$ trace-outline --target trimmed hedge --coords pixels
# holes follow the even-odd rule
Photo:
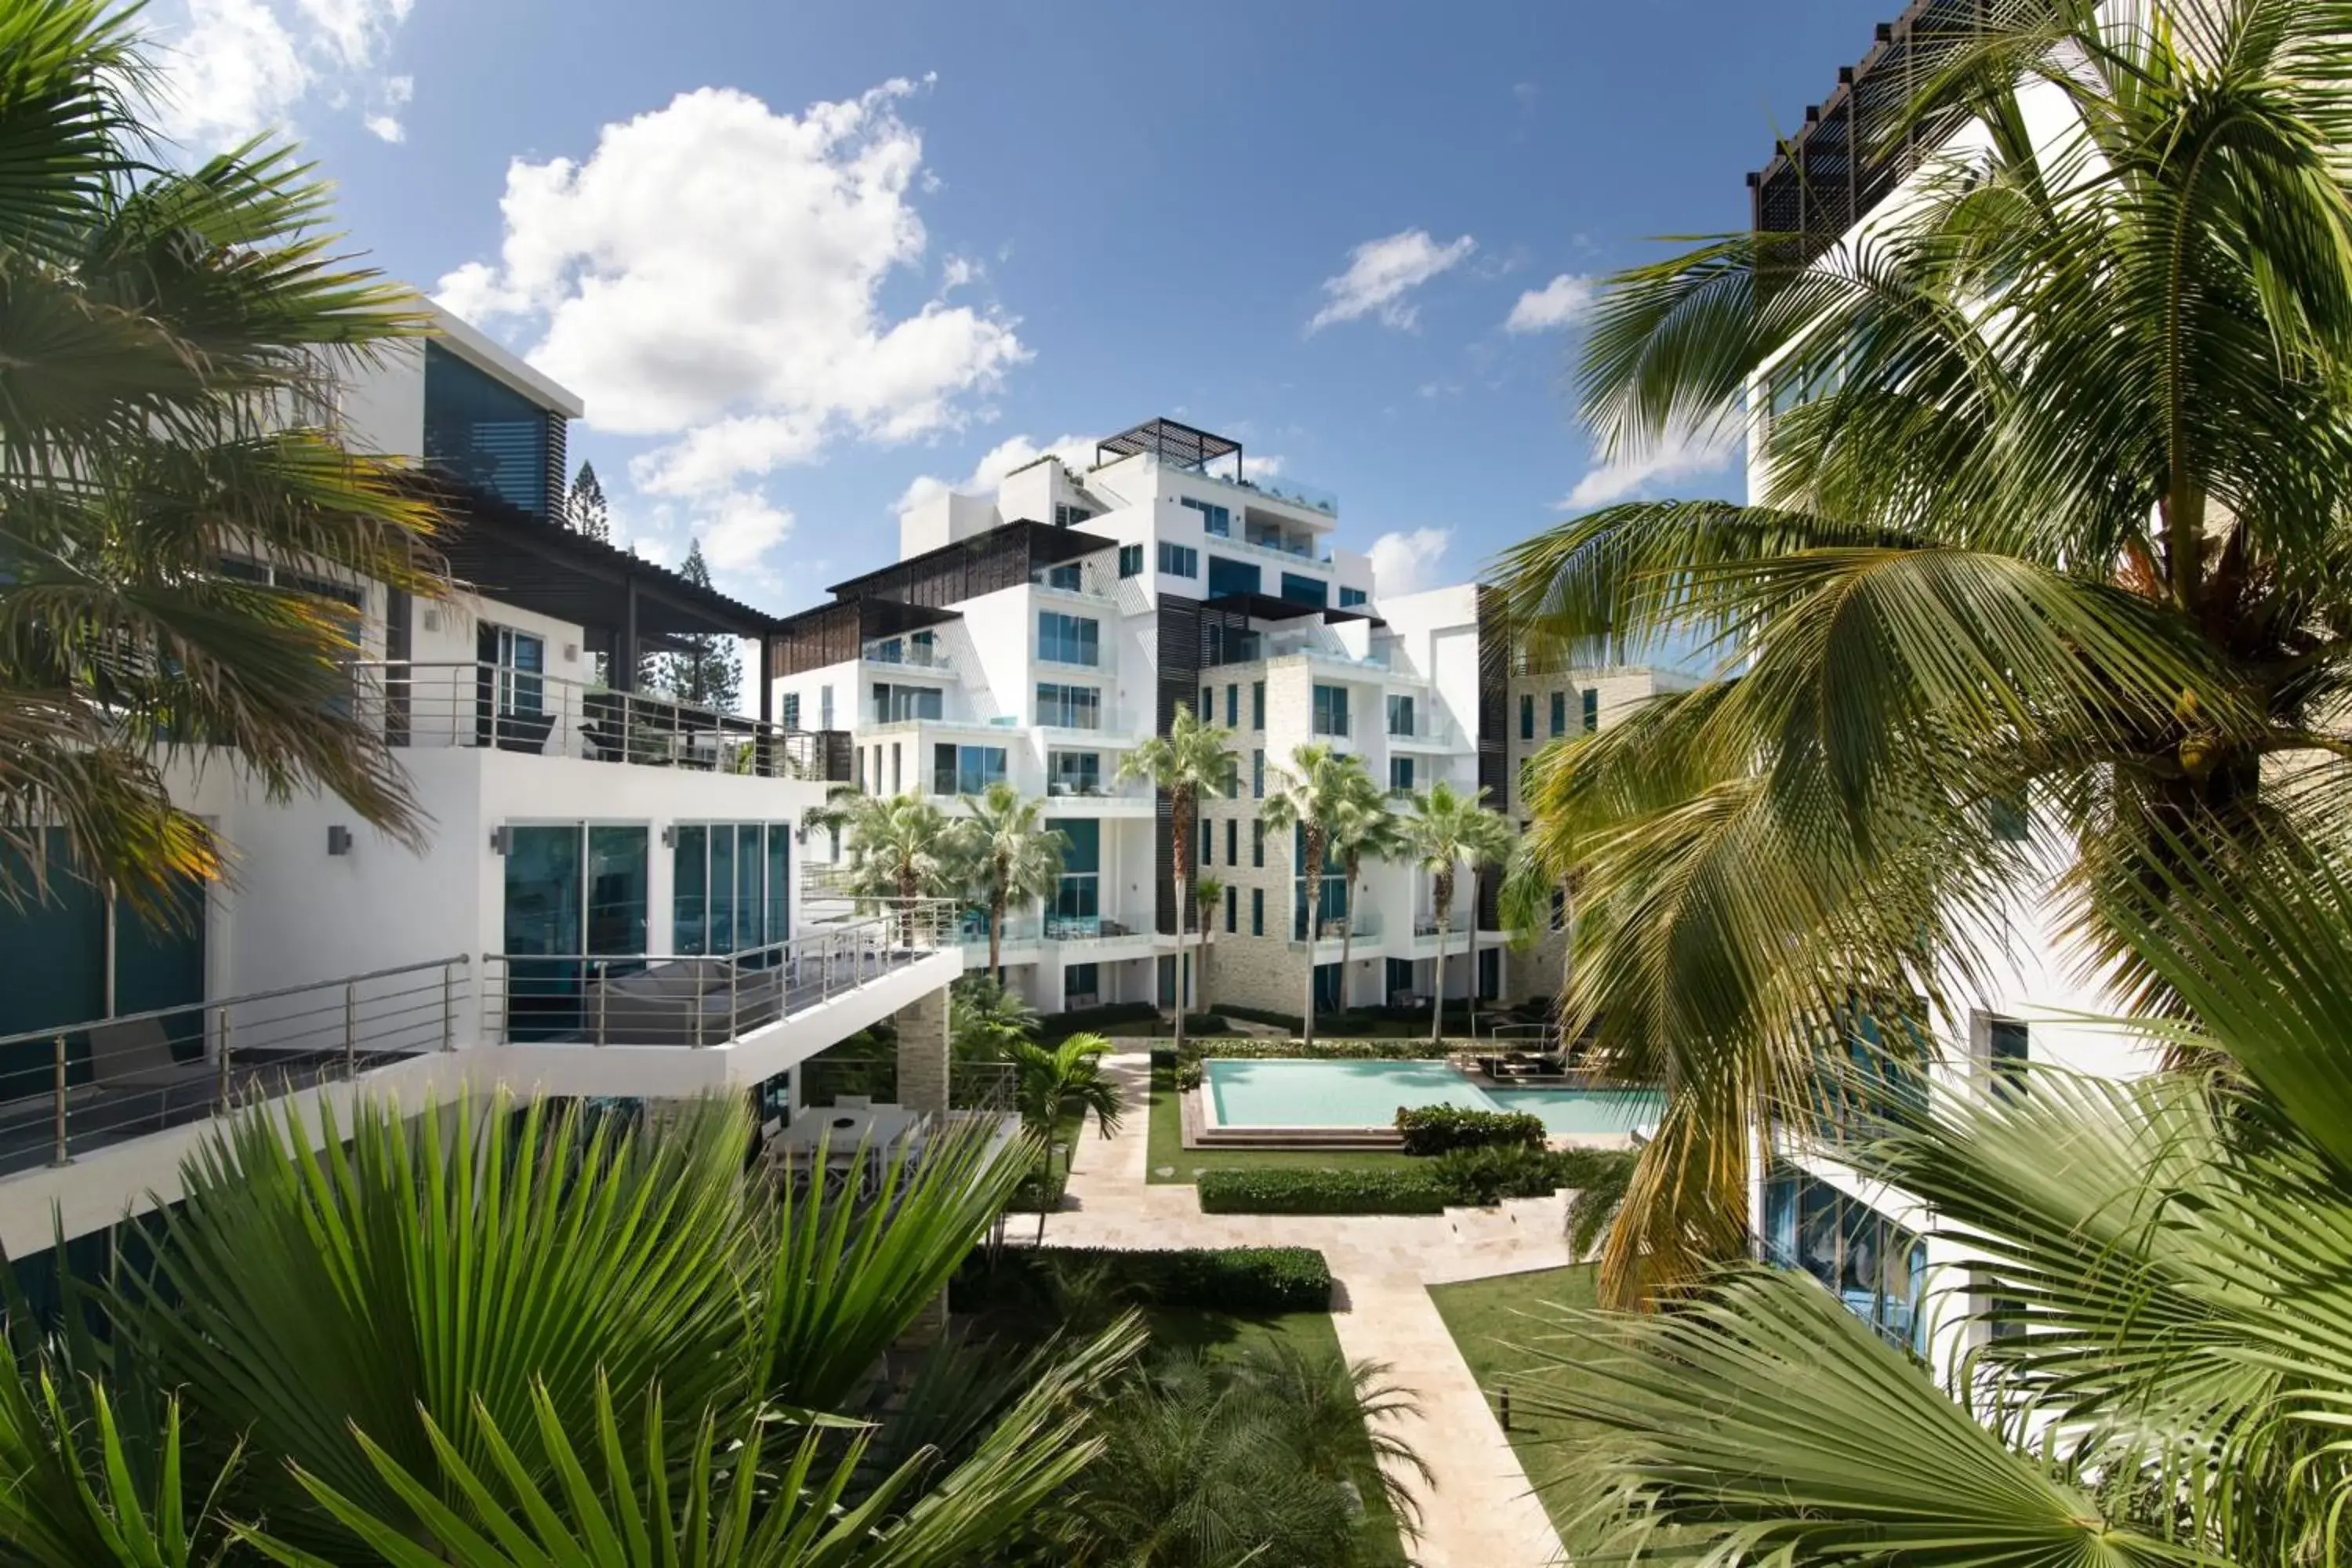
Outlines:
[[[1362,1170],[1223,1168],[1202,1171],[1194,1183],[1202,1213],[1307,1215],[1432,1215],[1443,1212],[1448,1194],[1433,1175],[1416,1170],[1372,1169]]]
[[[1477,1043],[1446,1038],[1433,1045],[1424,1039],[1318,1038],[1310,1047],[1295,1039],[1272,1039],[1247,1036],[1186,1039],[1183,1053],[1185,1058],[1388,1060],[1436,1060],[1454,1051],[1474,1048]]]
[[[1442,1104],[1430,1106],[1399,1108],[1394,1123],[1401,1135],[1405,1154],[1434,1157],[1456,1150],[1509,1147],[1543,1148],[1549,1132],[1540,1118],[1531,1113],[1495,1111]]]
[[[1050,1043],[1081,1032],[1110,1033],[1119,1025],[1159,1020],[1159,1009],[1149,1003],[1114,1003],[1046,1016],[1040,1020],[1037,1034],[1040,1040]]]
[[[1250,1314],[1330,1310],[1333,1282],[1324,1254],[1311,1247],[1287,1247],[1135,1250],[1104,1248],[1009,1247],[969,1257],[950,1285],[950,1305],[961,1313],[999,1309],[1050,1310],[1054,1298],[1051,1270],[1056,1266],[1104,1266],[1151,1305]]]
[[[1446,1191],[1449,1203],[1462,1206],[1492,1206],[1506,1199],[1544,1197],[1563,1185],[1561,1162],[1542,1147],[1513,1146],[1459,1147],[1446,1152],[1431,1162],[1432,1177]]]

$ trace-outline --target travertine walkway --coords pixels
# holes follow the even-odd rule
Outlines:
[[[1078,1151],[1069,1191],[1073,1206],[1048,1218],[1045,1237],[1049,1244],[1135,1248],[1299,1244],[1324,1251],[1339,1287],[1333,1317],[1346,1354],[1388,1363],[1397,1383],[1414,1391],[1423,1414],[1400,1433],[1428,1461],[1438,1481],[1433,1495],[1419,1488],[1423,1533],[1412,1554],[1423,1568],[1540,1568],[1559,1557],[1559,1543],[1516,1457],[1427,1293],[1428,1285],[1570,1264],[1559,1198],[1510,1203],[1496,1211],[1450,1211],[1443,1216],[1293,1216],[1203,1215],[1191,1184],[1148,1184],[1148,1057],[1138,1053],[1108,1058],[1133,1107],[1117,1137],[1106,1141],[1090,1127]]]

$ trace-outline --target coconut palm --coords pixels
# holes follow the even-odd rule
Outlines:
[[[851,785],[831,791],[825,805],[805,814],[809,826],[845,830],[847,840],[845,890],[856,899],[897,907],[905,940],[914,941],[918,900],[961,897],[972,858],[956,824],[934,803],[915,794],[871,796]]]
[[[1748,1125],[1807,1080],[1862,996],[1944,996],[1979,987],[1987,922],[2048,885],[2126,1005],[2166,1005],[2163,985],[2118,939],[2119,922],[2171,888],[2166,847],[2194,827],[2325,842],[2341,836],[2346,803],[2341,694],[2352,678],[2352,79],[2337,7],[2241,0],[2102,7],[2067,3],[1984,8],[1981,36],[1946,35],[1902,134],[1972,117],[1983,134],[1928,165],[1859,240],[1816,256],[1801,236],[1740,234],[1614,280],[1583,351],[1582,406],[1605,451],[1623,458],[1722,429],[1755,395],[1756,503],[1636,501],[1575,519],[1507,553],[1508,597],[1536,654],[1605,655],[1696,626],[1728,677],[1659,700],[1619,727],[1557,749],[1535,772],[1536,837],[1556,873],[1583,872],[1567,1026],[1596,1021],[1607,1066],[1666,1086],[1670,1104],[1604,1256],[1604,1297],[1621,1302],[1671,1285],[1743,1242]],[[2021,83],[2074,112],[2027,114]],[[2031,843],[2008,827],[2030,805]]]
[[[1030,1158],[982,1131],[939,1130],[916,1158],[893,1151],[870,1193],[827,1194],[797,1178],[745,1172],[751,1124],[739,1106],[709,1101],[630,1128],[619,1119],[469,1099],[434,1117],[363,1100],[349,1123],[306,1128],[293,1110],[257,1108],[209,1137],[184,1168],[184,1201],[144,1221],[154,1261],[108,1280],[67,1279],[67,1332],[47,1338],[19,1302],[7,1321],[16,1356],[0,1374],[0,1532],[12,1559],[56,1568],[213,1562],[236,1535],[277,1561],[328,1568],[386,1563],[604,1562],[652,1568],[683,1559],[736,1565],[966,1560],[1017,1534],[1023,1513],[1084,1468],[1080,1394],[1138,1348],[1125,1330],[1063,1359],[959,1460],[925,1453],[877,1475],[861,1463],[868,1437],[842,1440],[817,1418],[856,1407],[877,1363],[991,1226]]]
[[[1051,897],[1058,888],[1063,869],[1064,835],[1043,825],[1043,801],[1024,797],[1007,783],[991,784],[982,795],[963,796],[968,820],[955,825],[973,883],[985,905],[989,924],[989,970],[1003,983],[1002,942],[1003,922],[1008,907]]]
[[[1360,780],[1360,786],[1334,812],[1326,853],[1342,866],[1349,919],[1343,929],[1342,975],[1349,974],[1352,958],[1352,940],[1359,923],[1354,918],[1364,861],[1401,859],[1411,851],[1402,825],[1369,773],[1359,769],[1352,780]]]
[[[1413,856],[1433,875],[1433,900],[1438,939],[1431,1038],[1433,1043],[1440,1039],[1445,994],[1445,947],[1459,868],[1466,864],[1475,877],[1479,867],[1504,862],[1511,856],[1516,837],[1505,817],[1484,807],[1485,787],[1466,795],[1442,781],[1414,797],[1415,813],[1403,825]],[[1475,921],[1473,918],[1471,989],[1476,988]]]
[[[223,574],[224,557],[300,563],[307,578],[445,595],[445,567],[429,544],[436,516],[387,460],[350,452],[332,414],[336,377],[430,326],[414,297],[340,254],[325,185],[289,146],[259,141],[184,171],[159,167],[138,105],[151,72],[136,10],[87,0],[13,0],[0,10],[0,138],[9,173],[0,180],[0,268],[9,301],[0,339],[0,897],[22,897],[26,865],[37,880],[52,829],[76,872],[155,912],[179,879],[220,876],[221,848],[205,822],[171,804],[163,780],[172,748],[196,745],[278,798],[321,788],[400,840],[420,843],[425,821],[383,733],[350,700],[357,635],[345,605],[308,588]]]
[[[1315,948],[1322,934],[1322,880],[1330,858],[1331,834],[1337,826],[1374,790],[1360,758],[1321,743],[1305,743],[1295,748],[1289,767],[1272,767],[1272,777],[1260,816],[1271,830],[1295,833],[1304,846],[1300,860],[1306,939],[1303,1044],[1312,1046],[1315,1022]]]
[[[1147,739],[1124,757],[1117,776],[1119,780],[1144,779],[1171,800],[1172,868],[1176,904],[1178,976],[1173,1044],[1179,1052],[1182,1049],[1185,978],[1183,929],[1191,908],[1188,893],[1195,850],[1195,823],[1199,801],[1213,795],[1233,795],[1238,785],[1238,760],[1229,746],[1230,732],[1209,722],[1180,702],[1168,734]]]
[[[1198,955],[1198,1004],[1203,1011],[1209,1006],[1210,983],[1209,964],[1213,943],[1214,923],[1225,892],[1225,883],[1218,878],[1202,876],[1195,884],[1192,892],[1201,936],[1201,944]]]
[[[1718,1275],[1671,1314],[1579,1314],[1537,1344],[1586,1374],[1577,1385],[1523,1378],[1514,1394],[1583,1423],[1593,1442],[1583,1517],[1570,1535],[1577,1561],[1621,1561],[1645,1542],[1678,1561],[2240,1564],[2339,1561],[2352,1539],[2344,1513],[2352,1471],[2340,1440],[2341,1403],[2352,1369],[2340,1327],[2352,1320],[2352,892],[2340,869],[2287,870],[2250,884],[2205,846],[2159,902],[2122,922],[2121,938],[2181,999],[2195,1026],[2158,1026],[2157,1038],[2208,1051],[2219,1075],[2158,1074],[2127,1084],[2042,1068],[1973,1090],[1954,1083],[1862,1146],[1871,1169],[1927,1205],[1954,1293],[1937,1323],[1944,1381],[1804,1276],[1740,1267]]]

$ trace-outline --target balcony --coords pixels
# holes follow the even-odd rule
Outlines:
[[[1290,565],[1331,566],[1334,563],[1330,555],[1316,556],[1310,544],[1301,543],[1295,547],[1268,541],[1254,540],[1239,535],[1212,535],[1213,548],[1221,551],[1230,548],[1256,555],[1272,557]]]
[[[1139,952],[1150,951],[1157,933],[1111,918],[1048,915],[1044,921],[1045,940],[1064,949],[1064,961],[1079,961],[1101,949],[1128,946]]]
[[[1455,727],[1444,715],[1423,712],[1417,713],[1413,726],[1406,730],[1388,729],[1387,733],[1391,746],[1425,746],[1443,749],[1454,746],[1456,733]]]
[[[1041,940],[1042,923],[1036,916],[1008,916],[1003,920],[999,946],[1006,950],[1024,945],[1034,945]],[[989,926],[985,915],[967,914],[960,925],[961,942],[968,955],[985,955],[990,941]]]
[[[1318,952],[1327,947],[1336,950],[1351,941],[1360,949],[1365,942],[1378,940],[1382,935],[1383,924],[1380,911],[1360,910],[1348,916],[1325,919],[1318,943]],[[1295,935],[1289,945],[1295,950],[1303,950],[1307,944],[1303,935]]]
[[[953,657],[935,645],[916,643],[904,638],[891,637],[868,641],[861,648],[861,658],[869,663],[952,677],[957,668]]]
[[[1108,602],[1116,599],[1118,580],[1114,545],[1108,552],[1070,563],[1037,568],[1029,576],[1034,587],[1087,599]]]
[[[606,689],[545,674],[478,662],[362,661],[353,664],[352,715],[382,731],[393,746],[493,750],[504,752],[777,778],[846,780],[849,751],[845,733],[796,731],[678,700]]]
[[[1388,674],[1390,667],[1385,650],[1375,650],[1364,656],[1356,656],[1341,647],[1310,637],[1289,637],[1269,634],[1262,639],[1262,657],[1268,659],[1301,656],[1314,662],[1353,671],[1369,671]]]

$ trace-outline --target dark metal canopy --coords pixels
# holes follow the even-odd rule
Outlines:
[[[866,598],[881,600],[957,602],[1026,581],[1030,573],[1118,547],[1116,540],[1076,529],[1061,529],[1030,519],[1019,519],[834,585],[827,590],[840,599]]]
[[[1159,417],[1097,442],[1096,458],[1099,466],[1107,453],[1115,458],[1149,453],[1173,466],[1204,471],[1211,461],[1227,458],[1233,458],[1232,478],[1241,479],[1243,449],[1241,443],[1171,420]]]
[[[1241,594],[1218,595],[1202,602],[1202,608],[1244,616],[1255,620],[1279,621],[1293,620],[1311,616],[1356,617],[1356,613],[1330,611],[1322,606],[1257,593]]]

